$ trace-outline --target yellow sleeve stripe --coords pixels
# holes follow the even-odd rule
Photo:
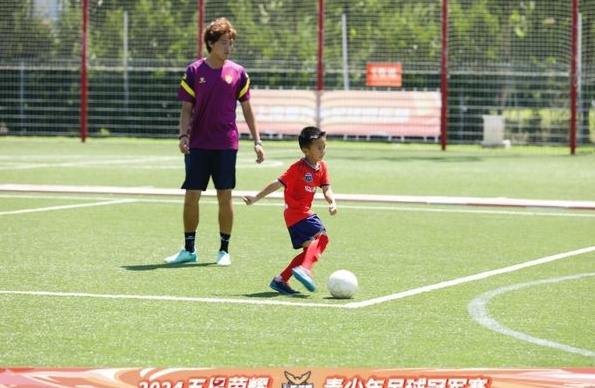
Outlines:
[[[250,84],[250,79],[248,76],[246,83],[246,85],[242,89],[239,94],[238,99],[241,99],[247,92],[249,88]]]
[[[184,81],[186,80],[182,80],[181,83],[181,87],[185,89],[189,95],[190,94],[194,99],[196,97],[195,94],[194,90]]]

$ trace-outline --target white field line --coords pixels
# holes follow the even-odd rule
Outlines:
[[[581,218],[595,218],[595,213],[587,212],[573,212],[575,213],[546,211],[506,210],[501,209],[493,210],[452,208],[409,207],[401,206],[397,207],[390,205],[375,205],[373,201],[367,204],[355,205],[340,203],[340,209],[366,210],[389,211],[418,212],[451,213],[464,214],[497,215],[524,216],[562,217]],[[76,200],[80,200],[81,196],[75,193],[72,195],[48,195],[20,193],[0,193],[0,198],[56,199]],[[163,203],[182,204],[183,198],[140,198],[136,199],[137,202],[150,203]],[[283,202],[273,200],[260,202],[255,206],[278,207],[283,207]],[[106,201],[110,199],[106,197],[93,197],[85,196],[87,200]],[[201,203],[208,204],[218,204],[214,197],[209,197],[209,199],[202,200]],[[315,208],[323,206],[322,202],[317,202],[312,206]],[[240,205],[244,205],[243,201],[236,199],[235,204]]]
[[[169,296],[139,295],[98,294],[86,293],[59,292],[37,291],[22,291],[0,290],[0,294],[26,295],[37,296],[72,297],[104,298],[102,299],[126,299],[141,300],[164,301],[189,302],[216,303],[244,304],[265,305],[273,305],[290,306],[344,308],[345,305],[335,304],[297,302],[286,301],[264,300],[240,299],[212,298]]]
[[[50,163],[43,163],[37,162],[33,163],[23,162],[17,162],[11,161],[7,162],[0,160],[5,166],[0,165],[0,169],[8,169],[12,170],[19,169],[55,168],[69,167],[80,168],[85,168],[95,166],[120,166],[127,167],[131,165],[141,164],[142,166],[152,162],[156,162],[162,165],[162,162],[181,160],[180,158],[174,157],[155,157],[135,158],[113,159],[98,159],[94,160],[87,157],[83,159],[74,161]],[[172,168],[179,168],[181,167],[172,165]]]
[[[337,201],[387,203],[401,203],[435,205],[489,206],[500,207],[549,208],[587,210],[595,210],[595,201],[540,200],[530,199],[469,197],[419,196],[374,195],[364,194],[348,194],[334,193]],[[175,196],[183,196],[184,192],[182,189],[175,189],[144,187],[82,186],[42,185],[12,184],[0,184],[0,191],[19,192],[47,192],[58,193],[105,194]],[[255,195],[255,191],[234,191],[234,196],[240,198],[246,195]],[[215,190],[206,190],[202,196],[211,197],[216,196]],[[268,198],[282,198],[283,192],[276,192],[269,195]],[[317,193],[315,198],[319,199],[323,198],[321,193]]]
[[[402,292],[368,300],[343,304],[315,303],[268,300],[236,299],[165,296],[102,294],[35,291],[22,291],[0,290],[0,294],[7,294],[41,296],[72,297],[84,297],[114,299],[127,299],[169,301],[178,301],[212,303],[221,303],[288,306],[331,308],[341,308],[354,309],[366,307],[438,290],[492,277],[501,274],[508,273],[534,266],[549,263],[554,261],[595,251],[595,246],[558,254],[503,268],[426,286]]]
[[[595,357],[595,351],[570,346],[528,335],[508,328],[502,325],[490,316],[487,306],[490,301],[495,297],[511,291],[515,291],[523,288],[537,286],[545,284],[562,282],[570,280],[575,280],[590,276],[595,276],[595,273],[585,273],[581,274],[522,283],[500,288],[483,294],[472,301],[468,306],[468,311],[470,315],[476,322],[490,330],[524,341],[545,347],[549,347],[555,349],[588,357]],[[586,321],[591,317],[584,317]]]
[[[118,200],[115,200],[99,202],[76,204],[64,205],[45,207],[36,208],[22,209],[11,211],[4,211],[0,212],[0,216],[24,214],[29,213],[42,212],[71,209],[80,208],[111,205],[137,202],[137,199],[122,199]]]
[[[138,169],[175,169],[180,170],[183,166],[183,156],[147,157],[134,157],[114,159],[91,159],[87,156],[81,156],[77,159],[69,158],[61,158],[68,160],[63,162],[31,162],[31,159],[21,162],[17,161],[13,158],[9,160],[0,158],[0,170],[25,170],[49,168],[82,168],[108,166],[112,166],[116,168],[129,168],[131,165]],[[285,164],[281,161],[269,161],[265,164],[256,164],[253,159],[243,158],[238,158],[237,169],[250,168],[276,168]],[[43,160],[44,158],[35,158]]]
[[[494,270],[484,272],[473,275],[439,283],[409,290],[394,294],[381,297],[358,302],[349,303],[344,306],[347,308],[354,308],[365,307],[424,293],[446,288],[484,279],[498,275],[513,272],[530,267],[540,265],[567,258],[595,251],[595,246],[589,247],[562,253],[514,265]]]
[[[232,303],[282,305],[294,305],[309,307],[359,308],[399,299],[482,279],[501,274],[515,271],[525,268],[546,263],[565,258],[595,251],[595,246],[590,247],[551,256],[503,268],[461,278],[422,287],[370,300],[337,305],[314,303],[307,303],[271,301],[235,299],[201,298],[193,298],[162,296],[144,296],[110,295],[75,293],[56,293],[40,291],[0,291],[0,293],[8,293],[61,296],[78,296],[131,299],[180,300],[219,303]],[[118,194],[134,194],[163,195],[182,194],[181,190],[174,191],[167,189],[137,188],[116,188],[102,187],[98,189],[94,187],[66,187],[71,189],[64,190],[65,186],[44,186],[39,190],[40,186],[20,185],[0,185],[0,191],[29,191],[83,193],[104,193],[115,194],[111,189],[118,189]],[[12,212],[5,212],[0,215],[8,213],[41,211],[65,209],[79,207],[106,205],[121,203],[135,202],[138,200],[128,199],[117,201],[109,201],[90,204],[70,205],[36,209],[28,209]],[[369,201],[371,196],[363,196],[362,201]],[[240,197],[243,193],[235,193]],[[37,190],[30,189],[37,186]],[[388,202],[384,199],[379,202]]]

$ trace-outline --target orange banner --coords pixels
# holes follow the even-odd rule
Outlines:
[[[372,63],[367,63],[367,68],[366,85],[374,87],[402,87],[402,67],[401,63],[378,63],[374,62]]]
[[[125,388],[129,387],[144,388],[517,388],[592,387],[595,383],[595,368],[523,369],[384,369],[362,368],[313,368],[294,367],[290,368],[106,368],[99,369],[87,368],[0,368],[0,388],[42,388],[46,387],[61,388],[87,387],[104,388]]]

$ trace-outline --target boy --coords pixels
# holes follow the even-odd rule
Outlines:
[[[272,289],[282,294],[295,294],[300,293],[289,286],[288,281],[292,275],[310,291],[316,291],[316,286],[312,277],[312,267],[325,249],[329,240],[324,226],[319,218],[311,209],[312,203],[317,187],[321,187],[323,195],[327,202],[330,215],[336,214],[337,207],[334,195],[331,189],[326,163],[323,159],[326,149],[326,142],[325,133],[316,127],[310,126],[301,130],[298,140],[304,157],[293,164],[276,180],[272,182],[254,196],[244,196],[243,200],[247,205],[251,205],[284,186],[284,196],[285,204],[284,217],[294,249],[302,248],[302,252],[296,256],[281,274],[272,279],[270,285]]]

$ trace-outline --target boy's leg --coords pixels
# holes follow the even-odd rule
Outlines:
[[[312,241],[305,250],[305,254],[303,262],[302,261],[301,266],[309,271],[311,271],[314,263],[319,259],[321,255],[324,251],[327,245],[329,240],[327,234],[320,234],[317,238]]]
[[[280,275],[282,281],[284,282],[288,282],[292,275],[292,269],[302,264],[303,261],[305,256],[305,249],[304,251],[294,257],[290,263],[284,270]]]
[[[289,286],[288,281],[291,277],[293,268],[300,265],[303,260],[305,254],[305,250],[293,258],[291,262],[284,270],[281,274],[277,276],[271,281],[270,286],[272,289],[282,294],[287,294],[291,295],[300,293]]]

